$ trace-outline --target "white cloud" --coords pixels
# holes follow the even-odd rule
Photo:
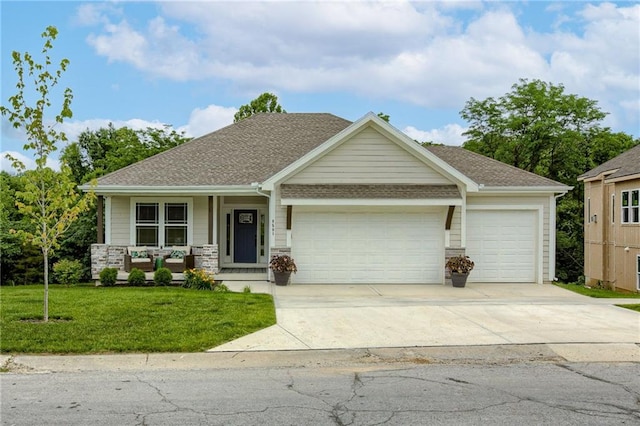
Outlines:
[[[16,171],[12,166],[12,161],[7,158],[7,154],[20,161],[25,165],[26,169],[34,169],[36,166],[35,162],[33,158],[28,157],[23,153],[15,151],[4,151],[0,153],[0,170],[6,171],[10,173],[15,173]],[[56,158],[48,157],[46,165],[55,170],[60,170],[60,163]]]
[[[234,115],[238,110],[233,107],[225,107],[214,105],[210,105],[203,109],[196,108],[191,112],[188,124],[177,129],[180,132],[184,132],[187,136],[198,137],[214,131],[233,123]]]
[[[198,137],[216,130],[233,123],[234,115],[238,110],[234,107],[227,107],[211,104],[204,108],[197,108],[192,111],[187,124],[174,129],[178,132],[182,132],[189,137]],[[107,127],[111,124],[116,128],[127,127],[134,130],[144,130],[148,128],[162,129],[168,127],[173,127],[159,121],[151,121],[137,118],[126,120],[114,120],[97,118],[95,119],[66,121],[58,125],[57,130],[65,133],[69,142],[77,141],[80,134],[85,131],[93,131]],[[2,153],[2,170],[13,170],[10,161],[5,158],[5,154],[9,153],[24,163],[28,169],[35,168],[35,161],[23,152],[8,150]],[[26,140],[24,133],[19,129],[14,129],[10,126],[3,126],[3,132],[16,141]],[[59,145],[57,150],[49,159],[47,164],[54,168],[59,169],[59,162],[57,157],[64,147]]]
[[[468,129],[456,124],[448,124],[441,128],[429,130],[428,131],[420,130],[412,126],[408,126],[403,129],[404,133],[413,139],[419,142],[431,142],[454,146],[459,146],[466,141],[466,137],[461,134],[468,130]]]
[[[244,93],[264,89],[302,93],[338,92],[435,108],[461,108],[470,97],[500,96],[521,78],[538,79],[564,84],[570,92],[599,100],[622,119],[635,116],[626,106],[640,95],[640,75],[637,65],[640,61],[640,5],[603,3],[567,7],[563,3],[550,4],[542,17],[556,23],[549,32],[542,32],[522,23],[514,10],[523,7],[505,3],[393,2],[237,2],[231,7],[227,2],[162,2],[158,4],[158,15],[141,24],[130,22],[107,10],[86,12],[85,22],[106,22],[87,39],[97,52],[112,61],[126,62],[152,76],[177,80],[225,80]]]

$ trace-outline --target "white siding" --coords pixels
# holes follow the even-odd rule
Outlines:
[[[450,230],[450,243],[449,247],[454,248],[461,248],[461,218],[462,206],[456,206],[455,208]]]
[[[193,200],[193,240],[192,244],[197,245],[208,244],[208,197],[204,197],[194,197]]]
[[[289,179],[286,183],[309,184],[396,184],[400,183],[409,184],[452,184],[449,180],[429,167],[413,155],[372,128],[366,128]]]
[[[280,188],[279,186],[274,189],[272,197],[275,197],[275,238],[273,238],[271,246],[274,247],[280,247],[278,248],[286,247],[287,243],[286,238],[286,215],[287,207],[281,205],[280,200],[281,200],[280,193]]]
[[[116,245],[130,245],[130,206],[129,197],[123,197],[113,196],[111,199],[111,244]]]

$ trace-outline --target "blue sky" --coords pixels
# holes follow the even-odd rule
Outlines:
[[[71,63],[60,84],[73,90],[73,117],[61,126],[72,142],[82,130],[99,128],[111,123],[137,128],[168,124],[194,138],[232,123],[236,109],[267,90],[277,94],[287,112],[329,112],[354,121],[370,111],[389,114],[393,125],[415,139],[460,145],[467,125],[458,114],[468,99],[504,95],[519,78],[538,79],[564,85],[567,92],[597,100],[601,108],[609,113],[604,125],[640,137],[640,2],[489,2],[475,1],[423,2],[303,1],[190,1],[142,2],[0,1],[1,24],[1,97],[3,106],[15,91],[16,78],[11,61],[11,51],[38,53],[43,45],[40,35],[49,24],[60,30],[52,52],[56,61],[66,57]],[[25,139],[3,119],[1,152],[11,152],[30,165],[32,154],[21,149]],[[9,167],[3,158],[2,169]]]

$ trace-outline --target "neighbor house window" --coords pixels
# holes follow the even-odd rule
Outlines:
[[[587,212],[587,223],[591,223],[591,207],[590,198],[587,199],[587,204],[586,208]]]
[[[190,235],[192,223],[191,201],[186,199],[168,199],[151,202],[132,199],[132,207],[134,214],[134,235],[135,239],[132,243],[139,246],[146,246],[157,247],[190,244]]]
[[[621,193],[621,213],[622,223],[640,223],[640,189],[635,190],[623,191]]]

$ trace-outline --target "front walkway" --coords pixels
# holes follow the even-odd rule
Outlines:
[[[631,357],[640,361],[640,313],[614,306],[623,303],[640,303],[639,299],[593,299],[550,285],[512,284],[470,284],[461,289],[448,286],[394,285],[357,285],[349,286],[327,285],[277,287],[269,284],[265,289],[274,295],[279,324],[209,350],[214,352],[395,347],[527,344],[547,343],[554,344],[595,344],[604,343],[621,344],[621,351],[631,351]]]

